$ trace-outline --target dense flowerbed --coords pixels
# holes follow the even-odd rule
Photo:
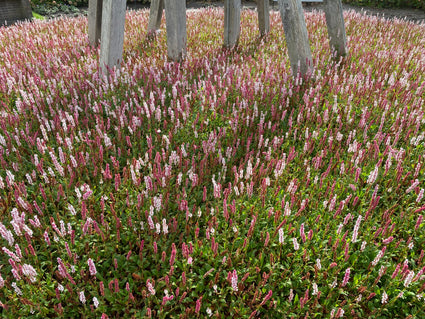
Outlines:
[[[330,55],[324,14],[316,12],[305,14],[316,67],[314,79],[306,83],[292,78],[279,14],[272,13],[270,36],[260,40],[255,33],[257,20],[254,11],[242,12],[242,33],[239,49],[231,51],[222,50],[223,9],[207,9],[188,11],[188,57],[181,65],[167,61],[165,32],[158,33],[156,39],[145,39],[148,11],[128,12],[123,67],[107,80],[99,75],[98,50],[89,47],[85,17],[28,23],[0,29],[0,195],[0,297],[3,317],[152,318],[257,318],[345,317],[370,318],[424,317],[424,247],[424,122],[425,74],[424,25],[368,17],[352,12],[345,13],[349,52],[345,60],[335,63]]]

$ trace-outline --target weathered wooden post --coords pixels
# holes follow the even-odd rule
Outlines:
[[[186,25],[186,0],[165,0],[166,27],[167,35],[167,47],[168,55],[169,59],[176,61],[181,61],[185,57],[186,53],[187,38]]]
[[[21,20],[32,20],[32,12],[30,2],[29,0],[0,0],[0,26],[5,25],[9,25]]]
[[[269,0],[257,0],[258,23],[259,25],[260,35],[263,36],[269,33],[270,27],[270,15]]]
[[[343,15],[341,0],[324,0],[324,9],[326,18],[328,33],[330,44],[331,50],[336,50],[337,56],[339,57],[344,56],[347,54],[345,25]]]
[[[110,69],[114,66],[119,65],[122,59],[125,26],[126,0],[104,0],[103,3],[101,35],[100,58],[100,65],[105,72],[109,66]]]
[[[241,0],[224,0],[224,46],[230,49],[237,46],[239,40],[240,34],[240,24],[241,20],[240,16],[241,8]]]
[[[164,0],[151,0],[150,10],[149,14],[148,33],[149,34],[156,31],[160,28],[161,21],[164,7]]]
[[[99,43],[101,38],[102,22],[102,18],[103,0],[89,0],[88,17],[88,32],[90,44],[93,46],[97,46]]]
[[[279,0],[279,8],[284,29],[293,77],[296,77],[299,71],[302,77],[312,74],[313,70],[313,64],[311,51],[305,19],[303,10],[301,0]]]

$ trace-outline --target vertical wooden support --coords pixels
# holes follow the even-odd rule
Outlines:
[[[164,0],[151,0],[150,10],[149,14],[148,33],[149,34],[156,31],[161,28],[160,27],[161,21],[163,13],[164,5]]]
[[[126,4],[126,0],[103,0],[102,25],[100,55],[100,64],[103,70],[106,71],[108,67],[111,68],[117,65],[119,65],[122,59],[122,55],[124,39],[125,24]]]
[[[328,33],[330,44],[331,50],[335,50],[338,57],[344,56],[347,54],[345,25],[343,15],[343,11],[342,7],[341,0],[324,0],[324,9],[326,18]]]
[[[258,20],[260,35],[263,36],[269,33],[270,27],[270,15],[269,0],[257,0],[257,4]]]
[[[92,46],[96,46],[99,44],[101,36],[102,13],[103,5],[103,0],[89,0],[88,17],[88,34],[90,43]]]
[[[167,33],[167,46],[168,56],[170,60],[177,61],[181,61],[185,57],[186,53],[187,38],[186,25],[186,0],[165,0],[166,27]]]
[[[305,19],[303,10],[301,0],[279,0],[279,8],[284,29],[293,77],[296,77],[299,71],[302,77],[311,75],[313,71],[313,64],[311,51]]]
[[[224,46],[230,49],[237,46],[239,40],[240,34],[240,24],[241,20],[240,16],[241,8],[241,0],[224,0]]]
[[[32,20],[32,16],[31,1],[27,0],[0,0],[0,26],[4,26],[11,25],[19,21],[27,20],[30,21]]]

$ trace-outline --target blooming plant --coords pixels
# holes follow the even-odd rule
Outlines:
[[[292,78],[279,14],[272,13],[270,34],[260,40],[252,31],[258,22],[254,11],[243,11],[241,40],[237,49],[230,51],[222,49],[223,10],[217,9],[188,10],[188,57],[180,64],[167,61],[165,32],[145,40],[148,11],[130,11],[127,15],[123,65],[106,77],[99,71],[98,48],[90,48],[87,37],[87,19],[83,17],[20,24],[0,30],[0,296],[3,317],[148,318],[262,318],[347,317],[368,318],[423,317],[425,283],[423,201],[424,178],[425,94],[424,25],[345,12],[349,55],[338,62],[329,51],[324,13],[314,12],[305,14],[316,67],[313,79]]]

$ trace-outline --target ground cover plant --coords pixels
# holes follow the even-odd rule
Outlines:
[[[271,14],[271,32],[265,39],[257,39],[255,11],[243,11],[240,47],[232,52],[222,49],[223,9],[188,10],[188,56],[182,64],[167,62],[165,31],[146,39],[147,11],[128,11],[123,66],[106,80],[99,72],[98,49],[89,47],[86,17],[37,21],[0,29],[0,247],[0,300],[3,317],[146,318],[304,318],[424,318],[424,170],[425,26],[398,20],[390,21],[345,11],[349,53],[344,61],[335,61],[329,50],[324,14],[317,12],[305,13],[316,67],[314,78],[306,82],[292,78],[279,14]]]

